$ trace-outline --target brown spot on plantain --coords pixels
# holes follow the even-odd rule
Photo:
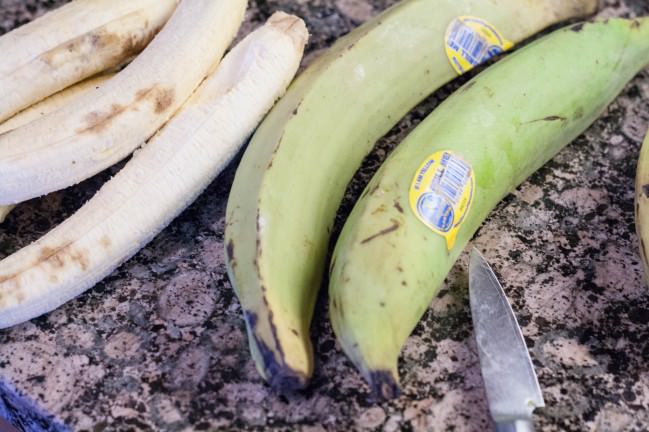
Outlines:
[[[106,235],[105,235],[101,237],[100,244],[104,249],[108,249],[111,245],[112,243],[110,238]]]
[[[567,120],[565,117],[556,115],[551,115],[553,116],[548,116],[540,120],[543,121],[565,121]]]
[[[87,114],[85,118],[86,125],[75,132],[79,133],[100,133],[110,125],[112,121],[126,110],[126,107],[116,104],[112,104],[110,109],[105,112],[94,111]]]
[[[122,114],[130,110],[137,111],[140,105],[145,102],[152,103],[155,113],[160,114],[168,109],[174,102],[175,98],[173,89],[163,88],[157,85],[136,91],[134,101],[127,105],[112,104],[110,108],[106,111],[94,111],[87,114],[85,118],[86,125],[75,131],[78,133],[99,133],[109,127],[114,120]]]
[[[395,201],[394,204],[395,209],[399,212],[403,214],[404,213],[403,209],[398,201]]]
[[[113,64],[133,56],[140,52],[146,45],[153,36],[153,32],[143,37],[136,34],[128,33],[124,35],[117,33],[106,31],[104,27],[91,32],[77,37],[42,54],[39,59],[53,69],[57,69],[67,64],[71,61],[76,61],[81,60],[87,62],[98,57],[106,64]]]
[[[2,284],[12,280],[15,281],[15,284],[18,285],[18,281],[17,276],[18,278],[19,273],[12,273],[14,274],[4,275],[0,275],[0,284]]]
[[[87,252],[85,252],[77,250],[78,251],[69,251],[69,255],[71,259],[74,263],[78,264],[82,271],[86,271],[88,269],[89,265],[89,258]]]
[[[156,92],[154,101],[155,105],[155,113],[160,114],[169,109],[169,108],[174,102],[175,98],[174,89],[161,89]]]
[[[66,267],[69,263],[78,265],[83,272],[89,268],[89,258],[87,252],[73,249],[69,243],[58,248],[43,247],[40,251],[35,262],[31,265],[37,266],[48,261],[54,268],[59,269]]]
[[[45,262],[50,261],[53,266],[57,268],[62,268],[65,264],[63,256],[59,255],[59,250],[47,247],[43,247],[40,251],[36,261],[35,265],[39,265],[41,263]]]
[[[543,118],[533,120],[526,122],[527,124],[539,122],[548,122],[559,121],[566,122],[567,118],[562,116],[554,115],[550,115],[552,116],[547,116]]]
[[[397,230],[400,226],[399,222],[393,221],[392,225],[364,239],[359,243],[364,244],[366,244],[373,240],[377,238],[388,234]]]

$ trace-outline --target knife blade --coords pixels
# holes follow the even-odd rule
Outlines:
[[[486,390],[490,413],[498,432],[514,432],[533,431],[532,414],[534,409],[545,405],[538,380],[521,331],[514,314],[502,288],[492,269],[477,249],[473,248],[470,258],[469,271],[469,284],[470,304],[482,374]]]

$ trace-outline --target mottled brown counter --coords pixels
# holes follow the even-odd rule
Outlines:
[[[27,419],[38,409],[71,430],[283,430],[482,431],[490,428],[468,306],[465,253],[405,347],[400,364],[404,392],[400,400],[376,405],[370,398],[367,387],[337,346],[327,317],[325,292],[321,294],[312,330],[317,362],[313,383],[305,393],[288,398],[273,395],[259,377],[249,355],[241,310],[226,276],[223,247],[224,218],[226,202],[237,160],[192,205],[146,248],[91,290],[52,313],[0,333],[0,401]],[[634,227],[634,175],[639,146],[649,125],[649,70],[633,80],[597,123],[501,203],[473,240],[497,271],[514,306],[537,369],[547,407],[537,411],[536,420],[540,431],[646,431],[649,427],[649,291],[643,282]],[[306,62],[341,35],[394,2],[388,0],[251,0],[243,31],[248,31],[279,9],[304,17],[312,34]],[[0,227],[0,258],[37,239],[83,204],[121,165],[77,186],[19,206]],[[350,186],[338,219],[338,228],[368,179],[388,153],[448,92],[457,87],[458,82],[432,96],[392,130],[367,159]],[[0,0],[0,31],[6,31],[64,1]],[[603,16],[649,15],[647,0],[605,0]],[[11,387],[31,403],[31,409],[14,405]]]

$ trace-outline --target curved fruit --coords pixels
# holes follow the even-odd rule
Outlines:
[[[94,76],[64,89],[34,104],[11,117],[0,124],[0,134],[1,134],[25,125],[35,120],[42,118],[66,105],[74,102],[84,94],[94,88],[96,91],[104,83],[115,75],[115,73],[109,72]]]
[[[43,117],[72,102],[93,88],[97,89],[98,86],[113,76],[113,73],[106,73],[90,78],[63,90],[27,108],[0,124],[0,134],[27,124],[39,118]],[[0,223],[2,223],[8,214],[14,207],[13,205],[4,206],[0,205]]]
[[[635,188],[635,218],[636,230],[640,245],[640,254],[645,277],[645,281],[649,282],[649,222],[649,134],[647,134],[640,151],[636,173]]]
[[[253,137],[238,169],[228,204],[226,231],[227,256],[230,278],[244,309],[252,353],[259,371],[272,387],[280,391],[303,387],[312,373],[313,362],[309,328],[317,291],[321,283],[330,230],[346,186],[367,152],[406,112],[427,95],[457,75],[445,53],[445,30],[458,22],[457,18],[471,13],[491,23],[509,40],[516,42],[561,19],[592,12],[596,4],[593,0],[554,1],[516,0],[411,0],[400,3],[344,37],[302,73],[283,98],[267,117]],[[482,36],[469,32],[474,41],[482,41]],[[477,45],[473,46],[480,52],[486,45]]]
[[[265,113],[284,91],[298,68],[307,36],[306,28],[299,18],[278,12],[263,26],[249,35],[226,56],[221,64],[163,129],[150,140],[96,195],[71,217],[42,238],[0,262],[0,328],[14,325],[52,310],[95,284],[147,243],[198,196],[235,154]]]
[[[246,0],[182,0],[165,26],[141,54],[100,89],[49,115],[24,126],[0,135],[0,204],[13,204],[73,185],[112,165],[128,155],[159,129],[187,99],[209,71],[216,67],[223,53],[235,35],[242,20],[246,5]]]
[[[0,96],[0,121],[7,119],[17,112],[52,94],[88,77],[122,63],[142,50],[169,18],[176,6],[177,0],[76,0],[42,16],[0,37]]]
[[[368,381],[374,393],[385,398],[398,395],[397,360],[401,347],[426,309],[459,254],[494,206],[508,193],[590,125],[636,73],[649,61],[649,19],[638,20],[612,19],[602,22],[580,24],[558,31],[522,49],[491,67],[461,88],[444,102],[398,146],[372,179],[346,222],[334,252],[329,288],[331,322],[343,349]],[[433,231],[427,224],[447,233],[446,237]]]

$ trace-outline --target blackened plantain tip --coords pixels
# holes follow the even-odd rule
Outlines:
[[[369,375],[369,380],[372,396],[378,400],[382,401],[399,398],[400,392],[400,387],[390,371],[384,370],[378,370],[374,371],[371,371]]]
[[[291,395],[306,388],[307,381],[303,374],[297,372],[285,366],[269,377],[269,384],[275,393],[282,395]]]

